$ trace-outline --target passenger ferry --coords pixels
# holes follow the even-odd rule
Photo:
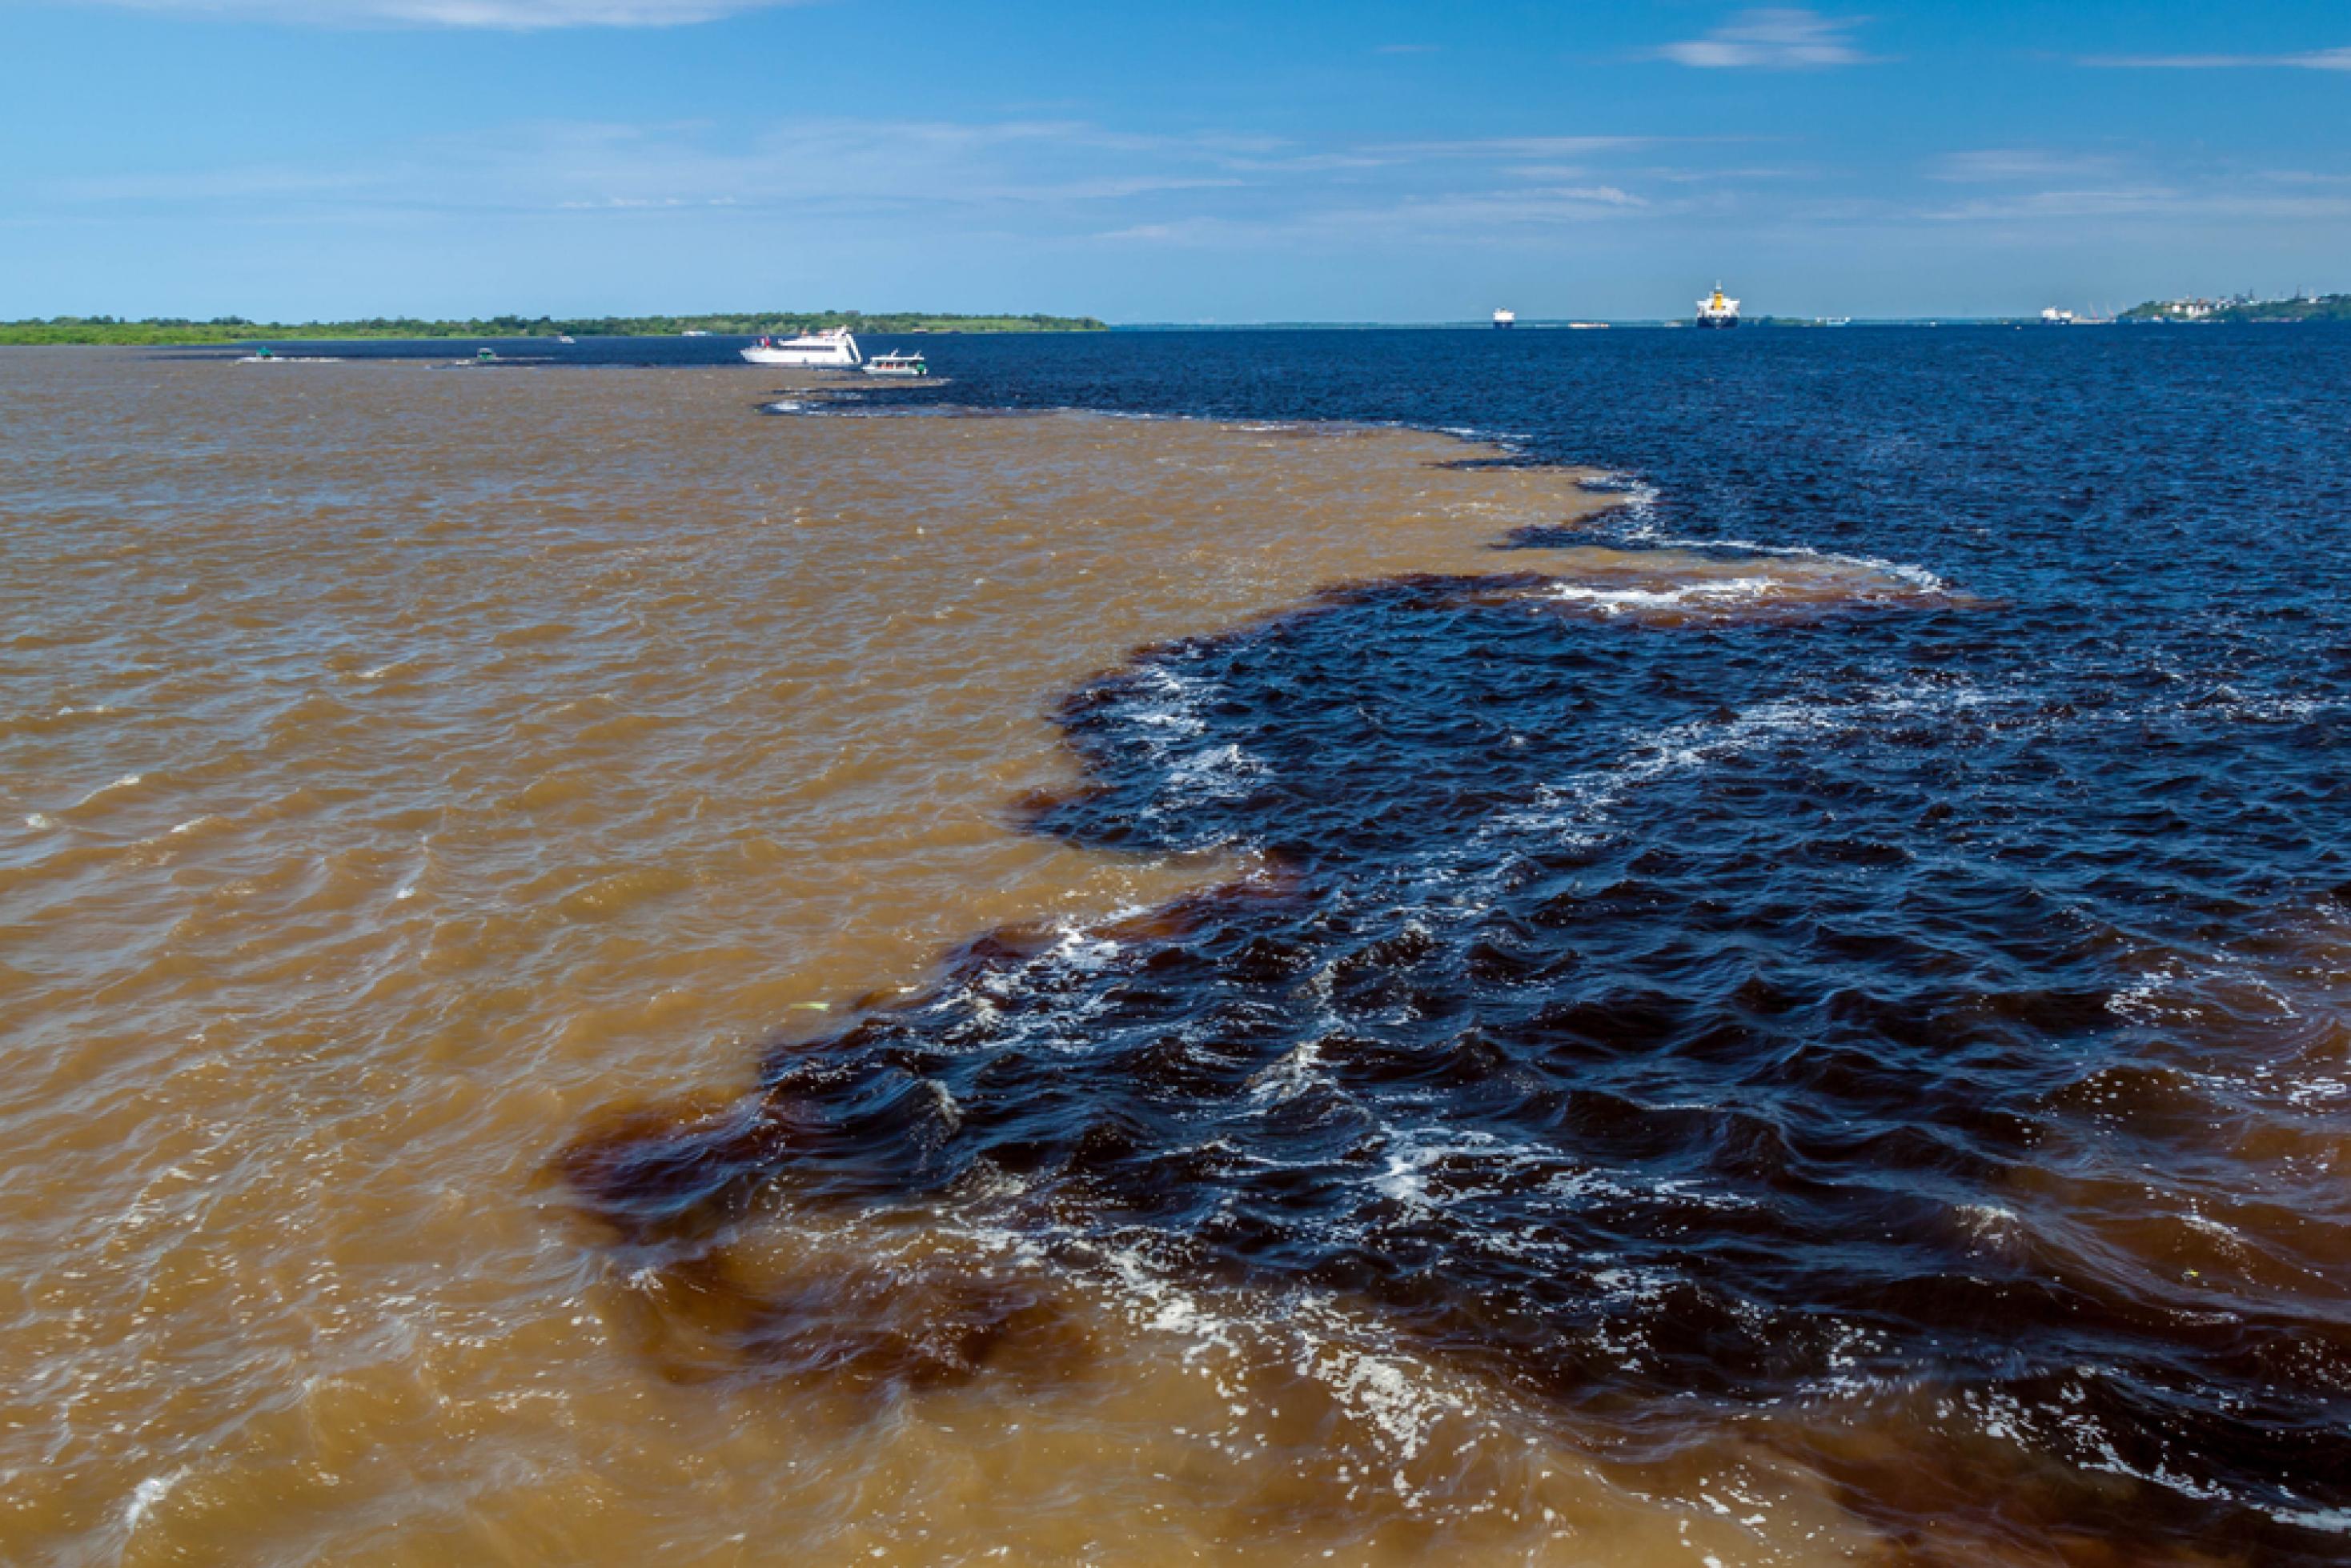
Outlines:
[[[862,364],[863,361],[852,334],[847,327],[838,327],[780,340],[762,336],[751,346],[739,350],[742,358],[752,364],[782,367],[852,369]]]
[[[1727,298],[1718,283],[1709,298],[1698,301],[1695,323],[1699,328],[1719,329],[1733,329],[1740,325],[1740,300]]]
[[[864,372],[870,375],[890,377],[927,377],[931,372],[922,353],[886,352],[876,356],[862,366]]]

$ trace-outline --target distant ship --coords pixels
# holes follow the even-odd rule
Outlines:
[[[1509,329],[1514,327],[1516,319],[1515,312],[1507,308],[1498,308],[1492,312],[1492,325],[1498,329]]]
[[[739,350],[744,361],[759,365],[804,368],[857,368],[863,361],[854,337],[847,327],[840,327],[778,340],[763,336],[753,345]]]
[[[1710,297],[1698,302],[1694,324],[1701,328],[1719,329],[1731,329],[1740,326],[1740,300],[1726,298],[1719,283]]]
[[[2042,309],[2040,317],[2042,324],[2052,326],[2068,326],[2075,324],[2079,318],[2072,311],[2052,307]]]

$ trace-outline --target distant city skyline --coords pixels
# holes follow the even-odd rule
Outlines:
[[[1886,317],[2116,310],[2147,298],[2351,289],[2351,7],[2339,4],[1938,4],[1814,8],[1703,5],[1198,4],[1166,9],[901,0],[116,0],[0,4],[12,84],[0,107],[0,314],[299,318],[649,313],[754,308],[1062,312],[1125,322],[1478,319],[1504,306],[1524,319],[1680,316],[1718,278],[1756,315]]]

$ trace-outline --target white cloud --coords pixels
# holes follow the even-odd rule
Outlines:
[[[1134,225],[1095,234],[1099,240],[1174,246],[1424,245],[1456,246],[1472,235],[1482,243],[1505,243],[1514,238],[1536,238],[1595,223],[1654,214],[1658,209],[1644,198],[1611,184],[1466,192],[1365,204],[1301,207],[1252,219],[1207,215]]]
[[[1075,121],[1015,120],[987,123],[814,119],[775,123],[749,137],[722,135],[704,123],[528,122],[425,141],[348,163],[306,167],[277,163],[193,172],[118,173],[57,182],[50,191],[69,202],[217,204],[298,196],[387,208],[615,211],[698,206],[776,207],[837,214],[926,205],[966,209],[1113,202],[1155,193],[1228,187],[1241,183],[1225,165],[1224,140],[1136,137]]]
[[[2198,55],[2090,57],[2082,63],[2096,67],[2125,68],[2210,69],[2280,68],[2325,70],[2351,71],[2351,47],[2337,47],[2300,53],[2262,55]]]
[[[1918,217],[1939,223],[2072,222],[2093,217],[2137,217],[2200,225],[2231,221],[2265,221],[2301,224],[2317,221],[2339,221],[2351,214],[2351,198],[2329,195],[2290,195],[2245,191],[2231,187],[2190,188],[2148,185],[2045,190],[1968,201],[1952,206],[1918,213]]]
[[[1831,18],[1803,8],[1763,8],[1745,11],[1698,38],[1668,44],[1655,52],[1660,57],[1691,68],[1792,69],[1863,64],[1869,59],[1847,37],[1861,18]]]
[[[1646,139],[1586,136],[1362,146],[1277,141],[1228,130],[1146,134],[1076,120],[935,120],[812,118],[775,122],[747,132],[712,122],[524,121],[391,146],[363,157],[281,161],[208,170],[119,170],[38,185],[36,195],[57,213],[146,214],[188,209],[273,221],[349,223],[549,218],[567,225],[724,224],[745,234],[780,227],[824,237],[906,230],[1074,244],[1103,238],[1158,246],[1301,246],[1532,244],[1590,225],[1641,223],[1720,207],[1722,197],[1687,190],[1701,171],[1673,171],[1682,189],[1660,194],[1657,172],[1631,166],[1626,152],[1660,145]]]
[[[84,0],[115,8],[220,20],[263,21],[319,26],[417,26],[531,31],[580,26],[653,27],[697,24],[800,0]]]
[[[2182,197],[2175,189],[2152,186],[2118,187],[2041,190],[2014,195],[1974,199],[1950,206],[1924,212],[1919,215],[1940,223],[2034,218],[2071,218],[2148,213],[2175,207]]]
[[[1385,143],[1376,144],[1365,150],[1372,153],[1406,159],[1458,157],[1524,159],[1574,158],[1594,153],[1648,146],[1655,142],[1653,138],[1617,136],[1562,136],[1558,137],[1524,137]]]
[[[2294,222],[2339,219],[2347,205],[2341,192],[2351,191],[2351,177],[2290,169],[2262,171],[2237,161],[2172,153],[2162,158],[2010,148],[1952,152],[1928,167],[1929,179],[1980,189],[1952,193],[1952,199],[1912,214],[1940,223],[2147,218],[2214,223],[2234,220]]]
[[[2107,156],[2068,154],[2032,149],[1988,149],[1947,154],[1934,167],[1929,177],[1947,183],[1970,183],[2077,181],[2090,175],[2107,176],[2117,167],[2116,160]]]

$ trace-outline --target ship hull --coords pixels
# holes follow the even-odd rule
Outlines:
[[[761,366],[792,368],[856,368],[860,361],[849,349],[795,349],[750,347],[739,350],[741,357],[748,363]]]
[[[1695,325],[1700,329],[1728,329],[1736,328],[1740,324],[1738,317],[1717,318],[1700,317],[1696,319]]]

